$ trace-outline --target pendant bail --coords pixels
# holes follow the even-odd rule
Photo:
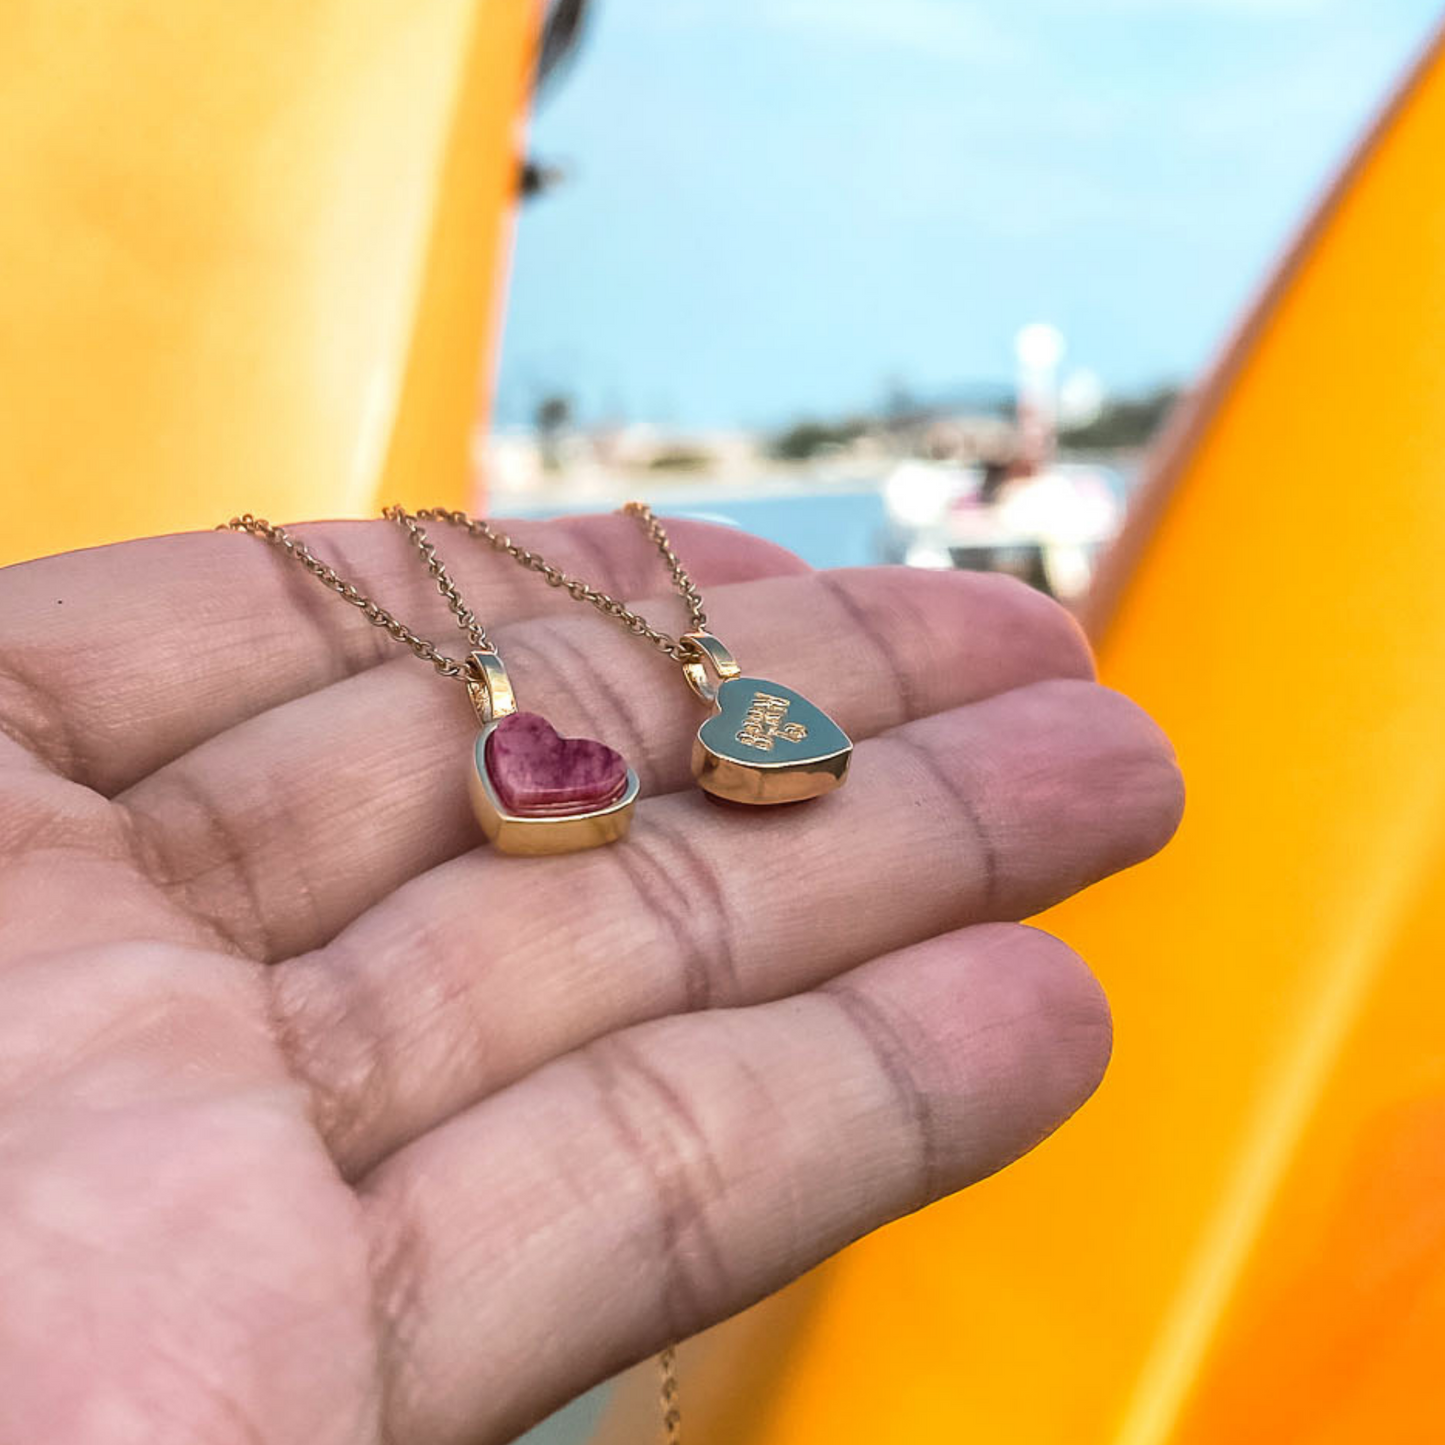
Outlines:
[[[720,684],[741,675],[741,668],[731,653],[720,640],[705,630],[683,633],[679,641],[687,647],[681,661],[682,671],[688,684],[697,696],[707,703],[716,704]]]
[[[476,650],[471,653],[464,679],[469,697],[480,724],[484,727],[517,711],[517,704],[511,683],[501,658],[495,651]]]

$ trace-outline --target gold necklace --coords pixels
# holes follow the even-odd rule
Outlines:
[[[662,632],[618,600],[547,562],[539,553],[525,549],[483,519],[475,519],[461,511],[433,508],[416,512],[415,520],[439,520],[465,531],[543,577],[547,583],[592,606],[679,663],[688,686],[715,711],[699,726],[691,755],[694,778],[706,792],[736,803],[759,805],[793,802],[817,797],[844,785],[852,754],[852,742],[831,717],[793,689],[765,679],[745,675],[731,653],[708,629],[702,596],[674,550],[663,525],[644,502],[629,502],[620,510],[638,520],[668,566],[675,587],[689,609],[690,629],[676,638]]]
[[[228,529],[256,536],[287,555],[443,676],[462,680],[481,728],[471,751],[468,783],[473,808],[484,834],[501,852],[536,856],[574,851],[617,841],[628,833],[639,789],[638,777],[618,752],[598,741],[561,737],[541,715],[519,711],[511,682],[494,641],[465,601],[421,524],[398,508],[390,508],[386,515],[399,523],[417,549],[470,646],[468,657],[452,657],[408,626],[315,555],[301,538],[248,513],[225,524]]]
[[[434,516],[471,523],[461,515],[430,510],[411,515],[394,505],[384,514],[399,524],[416,547],[472,650],[466,659],[448,656],[316,556],[305,542],[280,527],[248,513],[224,523],[224,529],[252,535],[276,547],[439,673],[463,681],[481,726],[469,774],[473,805],[487,838],[502,851],[535,855],[564,852],[618,840],[627,833],[639,787],[635,773],[627,767],[624,792],[601,809],[565,815],[518,816],[504,811],[491,769],[489,742],[501,729],[520,726],[520,719],[533,718],[564,751],[582,746],[621,758],[611,748],[584,740],[560,739],[544,718],[517,712],[514,693],[494,643],[462,596],[420,522]],[[518,547],[483,524],[471,524],[498,547],[543,574],[552,585],[565,586],[574,598],[591,602],[681,661],[690,659],[686,646],[653,630],[620,603],[564,575],[537,556]],[[667,1445],[681,1445],[681,1416],[676,1347],[670,1344],[657,1356],[662,1432]],[[706,621],[701,598],[656,525],[660,544],[688,606],[694,629],[701,630]]]

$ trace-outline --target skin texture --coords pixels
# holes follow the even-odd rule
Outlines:
[[[462,781],[474,725],[465,697],[260,541],[231,534],[178,535],[47,559],[0,571],[0,1439],[3,1445],[484,1445],[505,1440],[598,1379],[756,1300],[862,1233],[1004,1166],[1068,1117],[1100,1080],[1111,1044],[1107,1004],[1064,945],[1015,921],[1158,849],[1177,824],[1182,790],[1169,746],[1131,703],[1097,686],[1076,626],[1048,601],[1000,578],[878,569],[815,574],[778,549],[731,531],[677,523],[674,542],[706,590],[712,626],[752,672],[786,681],[827,708],[858,742],[849,787],[821,802],[757,814],[716,806],[689,785],[688,748],[702,713],[671,661],[477,545],[438,528],[440,549],[502,648],[523,706],[625,753],[645,792],[626,844],[558,859],[509,859],[481,847]],[[635,523],[598,518],[516,527],[520,538],[675,628],[681,612]],[[419,630],[461,650],[426,576],[397,529],[380,521],[301,528],[314,547]]]

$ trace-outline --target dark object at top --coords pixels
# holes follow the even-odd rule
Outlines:
[[[544,19],[537,63],[536,87],[539,94],[563,72],[567,63],[575,57],[585,18],[589,8],[589,0],[553,0]]]

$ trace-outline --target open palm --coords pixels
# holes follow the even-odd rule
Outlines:
[[[1108,1010],[1090,976],[1059,942],[1012,922],[1159,848],[1175,825],[1181,792],[1169,748],[1133,705],[1094,685],[1077,629],[1047,600],[993,577],[867,569],[816,575],[776,548],[721,529],[676,523],[674,541],[707,593],[712,625],[749,671],[798,686],[859,739],[848,788],[816,803],[768,811],[719,808],[690,786],[688,752],[701,711],[671,662],[463,536],[437,537],[467,597],[498,638],[523,706],[625,752],[644,792],[628,842],[563,858],[511,859],[481,847],[464,786],[474,721],[462,687],[433,674],[269,547],[224,532],[160,538],[23,564],[0,575],[0,1442],[51,1445],[457,1445],[504,1440],[598,1379],[758,1298],[866,1230],[995,1170],[1045,1135],[1094,1088],[1109,1054]],[[380,521],[300,528],[318,552],[443,646],[460,641],[403,536]],[[516,528],[560,564],[632,599],[666,592],[655,554],[629,520],[602,518]],[[679,621],[663,596],[642,609],[663,627]]]

